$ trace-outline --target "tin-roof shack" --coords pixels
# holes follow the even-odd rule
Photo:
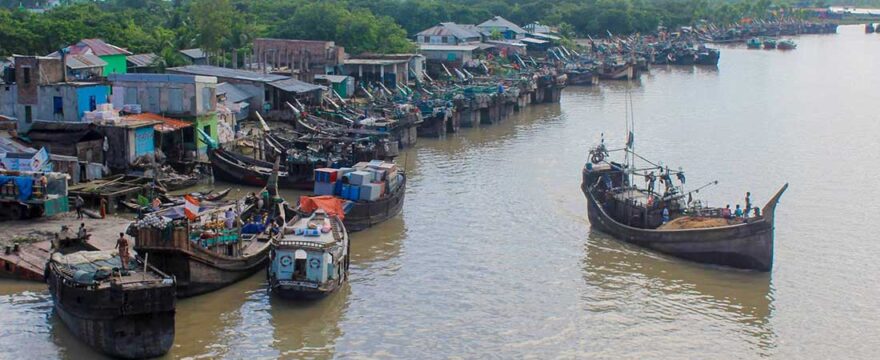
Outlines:
[[[41,121],[36,121],[31,126],[26,136],[34,148],[45,147],[50,153],[77,157],[81,161],[95,163],[104,163],[103,148],[104,136],[96,130],[95,125],[88,123],[54,122]]]
[[[500,32],[504,39],[519,39],[525,36],[526,31],[512,22],[500,16],[494,16],[494,17],[476,26],[486,32],[491,33],[496,31]]]
[[[346,59],[344,72],[353,77],[357,83],[371,83],[380,82],[390,89],[396,88],[398,84],[410,84],[410,79],[417,81],[421,81],[423,77],[425,57],[420,54],[362,54],[354,58]]]
[[[112,100],[114,108],[121,109],[130,104],[139,104],[142,112],[151,112],[192,122],[194,126],[210,134],[216,142],[218,130],[216,114],[217,102],[216,90],[217,86],[217,77],[183,74],[119,74],[110,76],[113,88]],[[198,157],[205,158],[208,145],[196,136],[192,142],[196,146],[190,151],[198,151]]]
[[[128,73],[154,73],[161,69],[164,65],[164,59],[153,53],[140,54],[130,55],[126,57],[128,69]]]
[[[261,69],[271,69],[275,71],[283,71],[299,80],[307,82],[313,82],[314,76],[338,72],[344,63],[345,55],[345,47],[338,46],[332,41],[299,40],[289,39],[257,38],[254,42],[253,62]]]
[[[322,87],[294,79],[288,76],[273,74],[267,74],[253,71],[204,65],[192,65],[167,69],[169,73],[200,75],[217,77],[218,81],[229,83],[250,96],[249,105],[251,112],[261,111],[264,117],[276,119],[286,119],[292,116],[285,104],[293,98],[297,98],[302,102],[309,102],[313,104],[320,103]]]
[[[105,42],[101,39],[83,39],[78,42],[65,48],[69,56],[73,56],[87,54],[93,55],[98,57],[107,63],[103,68],[102,76],[107,76],[111,74],[123,74],[127,72],[126,56],[133,54],[125,49]],[[58,52],[55,52],[49,55],[59,57],[62,55]]]
[[[95,110],[98,105],[107,103],[109,87],[101,82],[64,81],[65,67],[62,63],[60,58],[35,56],[15,56],[15,104],[11,109],[6,105],[0,107],[7,115],[18,119],[18,127],[20,131],[27,132],[34,121],[48,121],[81,122],[85,112]],[[5,97],[4,104],[9,102],[9,90],[4,87]]]
[[[416,34],[415,38],[417,43],[426,44],[435,44],[458,45],[462,44],[482,41],[484,36],[481,30],[477,26],[468,24],[459,24],[452,22],[444,22],[424,30]]]

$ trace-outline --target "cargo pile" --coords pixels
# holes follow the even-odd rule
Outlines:
[[[394,163],[377,160],[367,162],[361,162],[350,168],[320,168],[315,170],[315,182],[314,191],[317,196],[330,195],[353,201],[375,201],[381,198],[392,189],[398,186],[399,180],[397,167]]]

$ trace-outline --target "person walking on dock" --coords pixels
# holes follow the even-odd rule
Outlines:
[[[81,196],[76,196],[74,200],[74,202],[76,213],[76,218],[79,219],[83,219],[83,211],[84,201]]]
[[[121,263],[121,267],[123,272],[127,271],[129,260],[130,262],[129,243],[125,237],[124,233],[120,232],[115,247],[118,251]]]

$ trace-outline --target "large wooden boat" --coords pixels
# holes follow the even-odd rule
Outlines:
[[[329,215],[322,210],[317,210],[309,215],[297,216],[287,222],[281,231],[272,238],[272,260],[267,274],[270,290],[275,294],[283,298],[294,299],[316,299],[326,296],[341,287],[348,278],[350,242],[348,234],[342,221],[336,216]]]
[[[773,264],[775,206],[789,184],[784,185],[765,205],[760,216],[744,219],[731,219],[721,218],[720,211],[688,209],[680,205],[684,195],[674,196],[661,196],[647,190],[639,189],[629,183],[626,166],[617,163],[595,162],[586,164],[582,172],[582,190],[588,202],[588,214],[591,225],[596,229],[609,234],[620,240],[680,258],[697,262],[760,271],[771,271]],[[684,221],[703,222],[711,226],[692,228],[677,228],[664,226],[665,220],[673,220],[688,217]],[[663,216],[664,206],[667,210],[667,219]]]
[[[169,350],[173,343],[175,332],[175,286],[174,279],[137,259],[131,259],[128,272],[120,274],[118,270],[121,266],[120,259],[115,251],[81,251],[66,255],[56,252],[46,266],[46,277],[56,313],[72,333],[82,341],[101,352],[114,357],[137,359],[161,356]]]
[[[399,179],[396,187],[392,187],[383,197],[375,201],[361,201],[353,202],[345,213],[344,222],[347,229],[351,232],[361,231],[378,224],[384,222],[400,213],[404,204],[406,188],[406,177],[404,171],[399,171],[397,175]]]
[[[266,186],[272,170],[273,163],[253,158],[249,156],[220,148],[209,150],[209,159],[213,167],[215,176],[220,179],[234,183],[253,186]],[[312,188],[313,184],[312,177],[314,165],[303,163],[298,165],[294,164],[293,172],[289,170],[292,160],[284,162],[289,166],[281,166],[279,174],[278,185],[283,188],[305,190]]]
[[[600,80],[633,80],[635,77],[635,70],[633,64],[629,63],[624,63],[622,64],[604,64],[597,69],[597,75]]]
[[[277,163],[265,191],[270,199],[261,209],[253,199],[245,200],[241,209],[238,204],[217,208],[199,214],[195,221],[167,211],[154,213],[147,216],[161,216],[174,219],[170,224],[142,218],[136,225],[137,237],[135,251],[149,255],[151,263],[161,270],[175,276],[178,284],[178,297],[188,297],[216,290],[243,279],[263,268],[268,261],[270,245],[269,238],[273,220],[279,216],[284,217],[285,206],[277,191],[278,167]],[[231,227],[223,225],[230,209],[236,218]]]

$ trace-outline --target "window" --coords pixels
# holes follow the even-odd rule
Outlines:
[[[89,98],[89,111],[95,111],[97,107],[96,99],[96,95],[91,95]]]
[[[168,111],[172,113],[183,113],[183,90],[178,88],[172,88],[168,89],[168,93],[169,107]]]
[[[53,99],[54,110],[54,114],[58,114],[63,115],[63,97],[55,96]]]
[[[208,136],[212,136],[211,129],[210,125],[205,125],[203,128],[204,133],[208,135]]]
[[[202,108],[201,110],[205,112],[214,110],[212,103],[213,98],[215,97],[213,88],[205,87],[202,90]]]
[[[32,121],[32,110],[31,106],[25,106],[25,119],[26,123],[31,123]]]
[[[31,78],[31,68],[29,67],[24,67],[23,69],[23,73],[24,81],[23,79],[24,84],[30,84]]]

